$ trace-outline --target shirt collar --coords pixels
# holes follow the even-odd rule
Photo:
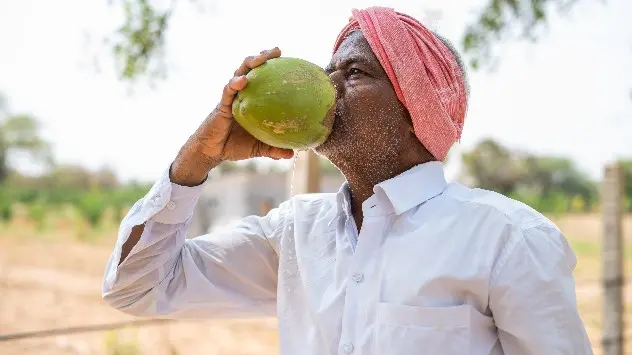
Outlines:
[[[446,189],[447,183],[441,162],[436,161],[433,161],[418,165],[395,177],[377,184],[374,188],[374,193],[382,192],[393,206],[394,212],[398,215],[439,195]]]
[[[351,201],[350,196],[350,191],[349,186],[347,181],[345,180],[341,187],[336,195],[337,203],[339,210],[347,215],[351,215],[350,204]]]
[[[423,203],[441,194],[447,186],[443,168],[441,163],[437,161],[433,161],[418,165],[393,178],[384,181],[376,185],[373,190],[376,195],[381,194],[389,201],[392,206],[394,212],[399,215],[414,207]],[[339,190],[336,197],[339,206],[345,214],[350,215],[350,195],[348,183],[346,180]]]

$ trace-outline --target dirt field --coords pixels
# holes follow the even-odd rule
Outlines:
[[[133,319],[103,305],[100,296],[101,277],[113,242],[112,232],[104,232],[105,236],[84,243],[52,232],[39,237],[36,231],[19,225],[0,229],[0,334],[128,320]],[[177,322],[115,332],[111,331],[5,342],[0,342],[0,355],[43,354],[50,355],[67,354],[101,354],[105,355],[168,354],[204,355],[225,354],[235,355],[244,354],[269,355],[278,354],[275,319],[260,320],[183,322]],[[600,354],[601,292],[599,281],[601,224],[598,215],[574,215],[555,219],[571,241],[580,261],[576,272],[578,301],[581,313],[597,354]],[[626,239],[632,242],[632,218],[627,218],[624,224]],[[626,270],[632,270],[632,248],[626,246]],[[125,339],[139,347],[137,351],[126,350],[124,344]],[[632,303],[632,287],[626,290],[626,303]],[[626,338],[632,339],[632,328],[626,334]],[[628,323],[632,320],[628,311],[625,318]],[[631,343],[626,354],[632,354]],[[113,345],[118,338],[119,345]]]

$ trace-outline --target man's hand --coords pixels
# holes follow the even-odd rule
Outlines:
[[[291,158],[293,154],[292,150],[277,148],[268,145],[256,139],[242,128],[234,119],[232,112],[232,104],[238,92],[246,87],[247,83],[246,74],[251,70],[265,63],[268,59],[281,57],[281,49],[275,48],[270,50],[262,51],[259,55],[247,57],[235,72],[233,77],[224,88],[222,97],[218,105],[183,146],[171,167],[170,177],[172,182],[184,186],[191,186],[198,185],[204,181],[210,170],[223,161],[234,161],[257,157],[269,157],[275,159]]]

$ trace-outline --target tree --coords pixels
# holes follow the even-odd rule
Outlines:
[[[3,135],[0,131],[0,182],[4,181],[8,176],[9,175],[9,171],[7,161],[7,155],[8,147]]]
[[[152,4],[150,0],[121,0],[116,2],[123,8],[124,21],[116,30],[109,42],[118,66],[117,70],[120,79],[124,81],[134,81],[140,77],[146,75],[153,78],[165,76],[164,61],[164,53],[165,35],[170,17],[175,7],[176,0],[170,2],[170,6],[166,9],[161,10],[157,5]],[[115,1],[110,1],[112,5]]]
[[[469,57],[469,64],[475,69],[482,66],[494,64],[494,45],[502,40],[519,40],[524,39],[535,41],[539,38],[537,30],[542,29],[542,25],[546,24],[553,7],[557,7],[558,12],[566,14],[579,0],[488,0],[487,5],[483,7],[476,21],[468,25],[461,43],[464,51]]]
[[[40,130],[40,125],[37,119],[31,115],[23,114],[6,114],[6,110],[4,115],[0,115],[0,183],[9,175],[10,156],[25,155],[39,163],[49,167],[52,165],[52,157],[49,143],[41,137]]]
[[[626,209],[627,211],[632,212],[632,160],[624,160],[620,162],[623,171],[624,183],[624,190]]]
[[[104,166],[99,170],[91,174],[92,176],[92,182],[93,186],[100,190],[107,191],[111,191],[115,189],[119,184],[118,179],[114,170],[114,169],[108,166]]]
[[[132,82],[144,76],[155,77],[163,77],[167,71],[164,67],[165,35],[168,29],[169,21],[175,9],[175,5],[184,0],[171,0],[168,6],[162,8],[150,0],[110,0],[111,4],[122,7],[124,18],[122,24],[117,28],[110,40],[111,49],[118,63],[118,75],[121,80]],[[470,65],[475,69],[490,62],[493,57],[493,45],[504,39],[537,39],[536,30],[546,23],[552,6],[557,6],[558,11],[567,12],[579,0],[487,0],[488,2],[476,20],[468,26],[462,40],[463,51],[470,57]],[[190,3],[198,0],[189,0]]]
[[[522,188],[529,190],[534,194],[543,199],[553,198],[555,196],[565,196],[570,197],[567,202],[570,204],[572,198],[580,198],[583,202],[584,208],[589,209],[592,203],[597,197],[597,190],[595,182],[591,181],[586,175],[578,170],[572,160],[562,157],[540,156],[530,155],[525,158],[526,174],[520,183]]]
[[[5,140],[4,136],[0,131],[0,182],[4,180],[8,175],[7,158],[6,154],[8,149],[6,140]],[[7,104],[6,97],[0,92],[0,123],[6,119],[7,111]]]
[[[58,165],[50,174],[51,185],[61,190],[75,190],[86,191],[90,189],[93,183],[93,177],[90,171],[83,167],[75,165]]]
[[[462,158],[464,174],[473,180],[473,184],[478,187],[498,192],[507,195],[515,190],[525,173],[525,168],[522,161],[518,159],[507,149],[492,139],[486,139],[479,143],[472,151],[463,153]]]
[[[481,142],[470,151],[463,154],[463,169],[467,177],[471,179],[474,186],[498,192],[521,200],[544,212],[565,211],[571,208],[583,210],[589,209],[597,196],[596,184],[580,171],[570,159],[564,157],[544,156],[539,156],[523,152],[511,151],[493,140],[488,139]]]

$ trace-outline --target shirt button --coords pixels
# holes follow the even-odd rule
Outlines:
[[[354,348],[353,344],[349,343],[345,344],[344,343],[343,349],[346,354],[349,354],[353,352]]]
[[[169,201],[166,206],[168,210],[174,210],[176,207],[176,203],[172,201]]]
[[[357,283],[361,283],[363,280],[363,274],[361,273],[357,273],[352,276],[353,281]]]

